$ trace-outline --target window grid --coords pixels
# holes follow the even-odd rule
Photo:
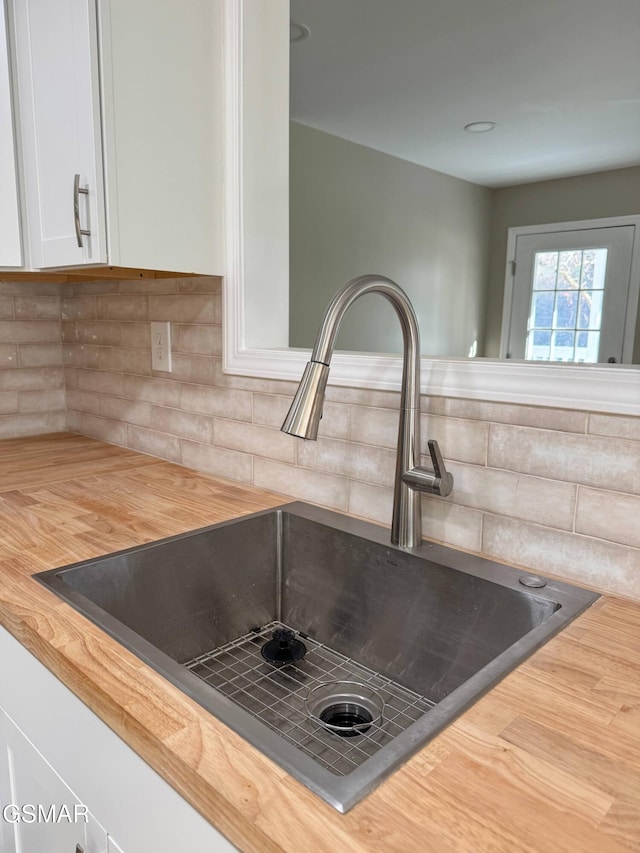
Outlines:
[[[603,248],[590,248],[582,250],[566,250],[558,252],[539,252],[535,254],[531,301],[526,344],[525,359],[533,360],[597,363],[598,356],[607,249]]]

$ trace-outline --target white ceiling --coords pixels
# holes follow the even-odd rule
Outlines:
[[[640,0],[291,0],[291,18],[312,30],[309,39],[291,45],[291,117],[296,121],[393,155],[486,186],[495,187],[618,168],[640,164]],[[473,121],[494,121],[498,127],[488,134],[469,134],[462,127]]]

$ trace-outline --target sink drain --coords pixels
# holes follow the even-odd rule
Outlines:
[[[370,730],[373,717],[367,708],[360,705],[348,703],[338,703],[329,706],[321,712],[319,718],[325,726],[343,737],[353,737]]]
[[[342,737],[353,737],[366,733],[372,726],[381,723],[384,706],[384,702],[377,692],[366,685],[355,682],[324,682],[310,690],[305,702],[309,717],[326,729]]]

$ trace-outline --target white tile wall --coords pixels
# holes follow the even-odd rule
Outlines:
[[[66,384],[67,428],[206,471],[385,523],[390,523],[399,394],[329,386],[318,442],[301,442],[278,431],[295,389],[293,383],[224,375],[221,365],[222,320],[220,281],[212,278],[129,281],[103,281],[63,286],[58,319],[52,290],[39,285],[29,294],[9,285],[0,291],[0,429],[2,435],[21,434],[13,417],[21,417],[23,428],[45,432],[60,414],[61,390]],[[422,399],[422,451],[428,437],[436,437],[457,481],[448,499],[422,498],[424,535],[458,547],[640,599],[640,418],[435,397]],[[171,375],[150,371],[150,319],[171,321],[174,371]],[[62,334],[64,373],[59,360],[60,329]]]
[[[60,295],[58,286],[27,282],[20,283],[0,281],[0,439],[65,430],[66,426],[65,382],[61,348]]]

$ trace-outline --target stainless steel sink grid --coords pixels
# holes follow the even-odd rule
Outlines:
[[[260,650],[277,628],[288,627],[279,622],[274,622],[184,664],[195,675],[227,696],[325,768],[339,776],[347,775],[427,713],[436,703],[407,689],[387,678],[303,634],[307,652],[303,660],[277,667],[263,659]],[[380,724],[373,723],[366,731],[348,738],[327,730],[310,716],[304,703],[310,690],[328,681],[356,682],[373,688],[384,702],[383,718]]]
[[[510,567],[428,542],[408,550],[388,543],[388,529],[298,502],[286,505],[34,576],[205,708],[340,811],[347,811],[496,683],[599,597],[594,593],[546,578],[532,579],[543,587],[527,588],[532,578]],[[305,715],[304,700],[310,687],[328,681],[354,681],[380,687],[386,701],[382,724],[350,737],[337,735]],[[299,631],[309,652],[302,661],[277,667],[262,660],[260,645],[282,624]]]

